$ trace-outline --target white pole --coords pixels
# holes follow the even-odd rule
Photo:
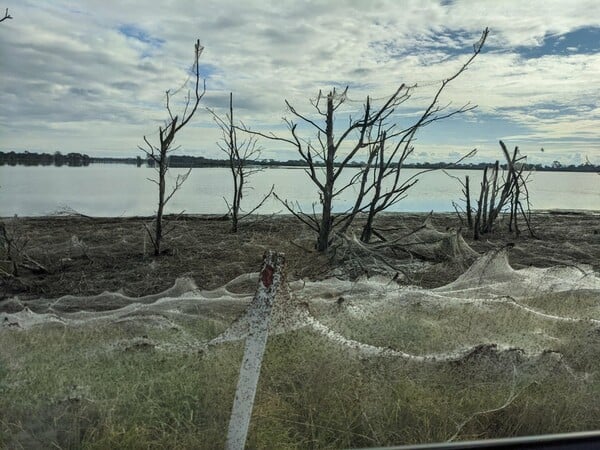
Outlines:
[[[226,450],[243,450],[245,445],[264,353],[268,336],[270,316],[277,289],[282,279],[284,260],[284,254],[267,251],[264,256],[262,269],[260,275],[257,290],[247,312],[248,322],[248,334],[233,406],[229,424],[226,446]]]

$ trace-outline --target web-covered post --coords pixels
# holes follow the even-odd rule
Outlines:
[[[229,425],[226,446],[228,450],[240,449],[244,448],[255,397],[257,385],[268,335],[271,312],[277,291],[283,280],[285,258],[283,253],[278,253],[268,250],[265,254],[256,292],[247,312],[248,322],[248,333]]]

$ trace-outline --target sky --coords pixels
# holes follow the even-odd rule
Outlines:
[[[173,92],[174,108],[180,106],[188,87],[195,40],[199,39],[204,47],[199,67],[206,84],[206,94],[193,121],[176,138],[179,154],[224,158],[216,143],[222,137],[205,106],[223,114],[232,91],[236,117],[252,129],[290,137],[282,118],[293,118],[284,100],[309,117],[317,118],[310,101],[322,92],[349,87],[347,101],[340,110],[339,131],[347,121],[344,115],[359,113],[368,95],[379,105],[403,83],[418,85],[391,119],[406,125],[422,111],[443,79],[453,75],[471,55],[483,29],[489,27],[488,41],[469,69],[447,87],[439,103],[457,108],[469,102],[477,109],[424,128],[418,133],[412,161],[450,161],[477,147],[475,162],[502,158],[498,141],[502,140],[511,148],[518,146],[531,163],[551,164],[555,159],[564,164],[600,163],[600,2],[596,0],[537,1],[455,0],[294,1],[166,0],[159,2],[88,0],[5,0],[0,7],[8,7],[13,19],[0,22],[0,151],[80,152],[95,156],[137,156],[145,135],[153,143],[167,116],[164,104],[166,90]],[[262,159],[299,159],[292,146],[261,139]],[[304,139],[317,139],[303,128]]]

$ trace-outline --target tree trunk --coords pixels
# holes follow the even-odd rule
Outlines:
[[[325,185],[326,191],[323,196],[323,203],[322,214],[317,245],[317,251],[322,252],[328,250],[330,237],[332,221],[331,212],[332,203],[331,202],[332,186]]]
[[[239,189],[236,177],[234,173],[234,196],[232,210],[232,218],[231,216],[232,223],[232,227],[231,229],[234,234],[238,231],[238,218],[239,204],[238,189]]]
[[[241,166],[240,156],[238,152],[234,125],[232,92],[230,92],[229,100],[229,148],[230,164],[232,172],[234,185],[233,194],[232,217],[232,232],[235,233],[238,231],[238,217],[240,205],[241,195],[243,184],[243,170]]]
[[[373,233],[373,223],[375,215],[374,210],[373,208],[370,208],[366,223],[363,227],[360,240],[365,243],[369,243]]]
[[[322,253],[328,249],[330,241],[330,236],[332,225],[332,206],[334,182],[334,159],[336,151],[334,142],[333,129],[333,117],[334,109],[333,102],[334,92],[330,92],[327,98],[326,129],[327,144],[326,171],[326,179],[322,193],[322,213],[317,244],[317,250]]]
[[[469,176],[465,176],[465,190],[466,206],[467,224],[470,230],[473,228],[473,221],[471,207],[470,195]]]
[[[490,187],[489,181],[489,177],[487,171],[487,167],[484,172],[485,182],[485,188],[483,191],[483,201],[481,209],[482,209],[482,218],[481,220],[482,224],[481,228],[483,233],[486,233],[487,229],[488,219],[488,199]]]
[[[376,209],[377,201],[380,197],[382,184],[382,173],[383,168],[380,167],[379,177],[375,186],[375,190],[374,194],[373,199],[370,205],[366,223],[363,227],[361,238],[361,242],[369,243],[373,233],[373,223],[376,213]]]
[[[242,183],[239,179],[240,174],[241,170],[239,167],[239,161],[235,161],[236,158],[234,154],[234,150],[230,147],[229,151],[231,152],[229,156],[230,168],[232,174],[233,184],[233,196],[231,208],[231,216],[232,226],[231,231],[235,234],[238,230],[238,218]],[[234,144],[233,138],[230,142],[231,145],[235,145]]]
[[[477,202],[477,209],[475,221],[474,226],[474,240],[478,240],[480,236],[481,230],[481,217],[482,213],[484,192],[487,188],[487,167],[485,167],[483,177],[481,184],[481,189],[479,199]]]
[[[514,206],[514,210],[512,214],[513,219],[514,223],[514,230],[517,238],[520,236],[520,230],[518,226],[518,208],[520,204],[519,195],[520,194],[519,190],[519,186],[517,183],[515,187],[514,201],[513,206]]]
[[[495,220],[497,216],[496,207],[496,198],[498,186],[497,185],[498,181],[499,167],[499,162],[497,159],[493,169],[493,181],[492,188],[491,197],[489,205],[489,209],[488,222],[486,226],[486,232],[491,233],[493,230],[493,225]]]
[[[154,247],[154,255],[159,256],[161,251],[162,231],[163,231],[162,226],[165,198],[166,182],[165,180],[167,168],[167,161],[166,150],[165,154],[161,156],[159,171],[159,199],[156,220],[155,232]]]

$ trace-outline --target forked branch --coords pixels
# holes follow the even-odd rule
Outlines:
[[[9,11],[7,7],[5,10],[4,16],[0,18],[0,22],[2,22],[9,19],[13,19],[13,18],[9,13]]]

